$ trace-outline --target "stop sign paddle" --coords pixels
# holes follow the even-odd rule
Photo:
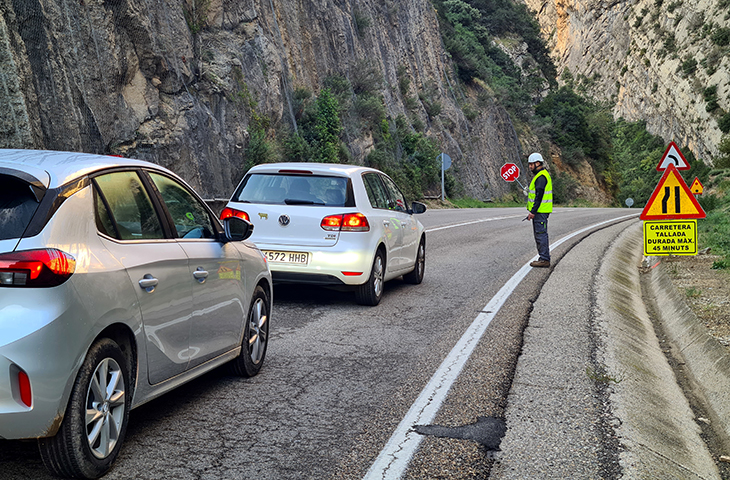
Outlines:
[[[507,163],[501,167],[500,174],[503,179],[508,182],[513,182],[519,177],[520,171],[519,167],[512,163]]]

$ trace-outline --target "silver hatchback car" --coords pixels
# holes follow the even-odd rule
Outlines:
[[[255,245],[245,240],[252,234],[252,224],[234,217],[221,223],[194,191],[172,172],[147,162],[97,155],[46,151],[0,150],[0,383],[0,439],[37,438],[44,463],[55,475],[97,479],[109,469],[123,442],[130,410],[228,361],[235,374],[252,377],[260,371],[266,354],[272,301],[272,280],[265,258]]]

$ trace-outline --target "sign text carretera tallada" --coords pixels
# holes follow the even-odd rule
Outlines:
[[[648,256],[677,255],[697,255],[697,222],[694,220],[654,221],[644,221],[644,255]]]

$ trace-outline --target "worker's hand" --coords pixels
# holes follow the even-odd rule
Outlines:
[[[531,212],[529,212],[527,216],[527,219],[530,220],[534,219],[535,215]]]

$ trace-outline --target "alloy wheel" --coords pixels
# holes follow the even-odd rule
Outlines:
[[[374,292],[376,297],[380,297],[382,293],[384,280],[383,282],[384,275],[383,270],[383,260],[381,255],[376,255],[375,262],[373,266],[373,286]]]
[[[263,358],[265,351],[267,339],[267,327],[268,317],[265,302],[263,298],[257,298],[251,312],[249,320],[250,336],[248,342],[248,350],[251,360],[254,364],[258,364]]]
[[[86,402],[86,414],[85,419],[87,440],[92,453],[96,458],[103,459],[110,455],[119,440],[126,409],[124,376],[118,363],[112,358],[105,358],[98,364],[89,384]]]

